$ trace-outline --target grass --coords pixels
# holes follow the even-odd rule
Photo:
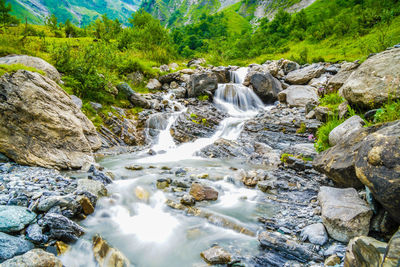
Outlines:
[[[39,70],[37,69],[32,67],[28,67],[22,64],[14,64],[10,65],[4,64],[0,64],[0,76],[2,76],[6,73],[14,73],[19,70],[26,70],[39,73],[39,74],[44,75],[46,74],[41,70]]]
[[[328,107],[331,110],[335,112],[336,111],[337,111],[339,105],[345,101],[345,99],[344,98],[340,96],[338,92],[334,92],[334,93],[327,94],[320,99],[320,106]]]
[[[400,120],[400,101],[388,101],[388,103],[387,103],[380,108],[376,113],[374,117],[374,122],[377,123],[383,123],[398,120]]]
[[[321,152],[329,148],[330,148],[329,141],[329,133],[336,127],[345,121],[345,119],[339,119],[337,116],[333,116],[329,118],[327,122],[322,125],[317,131],[317,139],[314,145],[315,145],[317,152]]]

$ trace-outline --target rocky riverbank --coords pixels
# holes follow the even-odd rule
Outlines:
[[[105,197],[101,207],[127,201],[116,189],[122,181],[151,174],[152,181],[132,188],[135,200],[151,206],[152,192],[160,191],[168,198],[163,205],[171,214],[199,217],[202,221],[258,240],[259,248],[243,255],[233,246],[210,243],[208,249],[197,253],[209,264],[273,266],[397,266],[400,258],[399,223],[400,121],[365,128],[361,117],[348,115],[347,104],[373,109],[389,98],[385,85],[389,83],[395,90],[389,94],[392,99],[399,99],[398,87],[400,48],[393,48],[371,57],[363,63],[318,63],[302,66],[290,60],[269,61],[262,65],[250,64],[243,77],[238,67],[204,67],[204,61],[190,62],[195,68],[185,69],[151,80],[147,87],[158,93],[143,95],[135,92],[126,84],[120,84],[115,89],[124,92],[132,106],[145,108],[135,119],[127,118],[127,110],[116,108],[98,131],[80,110],[79,99],[69,97],[58,85],[60,74],[41,60],[36,67],[50,73],[46,76],[23,70],[0,77],[0,110],[3,114],[0,121],[0,151],[7,156],[1,156],[0,171],[0,266],[62,266],[61,260],[51,255],[60,255],[88,231],[78,223],[94,212],[99,199]],[[128,152],[136,158],[168,155],[169,147],[157,150],[154,145],[162,133],[167,134],[174,147],[205,139],[214,141],[192,153],[201,158],[219,160],[215,168],[201,173],[201,167],[162,166],[139,163],[130,164],[128,155],[125,171],[115,174],[94,163],[94,156]],[[251,200],[260,206],[273,207],[274,212],[266,214],[256,213],[257,223],[244,223],[231,216],[214,212],[213,205],[232,193],[227,189],[230,185],[248,190],[246,194],[256,194]],[[348,119],[329,134],[330,149],[318,154],[313,145],[317,129],[328,119],[330,109],[318,106],[320,95],[337,89],[345,98],[343,117]],[[122,266],[134,262],[130,255],[124,255],[96,234],[91,245],[91,255],[100,266]],[[234,138],[223,137],[212,139],[226,121],[234,129]],[[231,110],[222,108],[218,101],[223,100],[237,108],[235,118]],[[248,97],[249,90],[255,93],[268,107],[262,109],[255,98]],[[218,164],[237,161],[237,167],[223,168]],[[250,106],[257,114],[246,117],[242,115]],[[61,172],[55,169],[82,169],[74,172]],[[106,218],[113,215],[92,215]],[[247,201],[247,196],[241,196],[240,200]],[[231,117],[238,121],[227,121]],[[137,176],[128,173],[137,172]]]

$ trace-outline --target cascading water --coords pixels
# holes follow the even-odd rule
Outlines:
[[[61,259],[65,266],[96,266],[91,249],[90,240],[93,235],[99,234],[115,247],[124,253],[134,266],[152,267],[161,266],[191,266],[204,263],[198,254],[216,243],[226,248],[236,248],[246,266],[250,266],[245,257],[255,252],[259,243],[256,238],[238,233],[224,227],[225,223],[216,221],[210,223],[207,219],[194,216],[187,216],[181,211],[168,208],[165,204],[166,199],[177,199],[182,193],[166,190],[157,190],[155,184],[158,179],[170,179],[183,183],[190,183],[197,176],[208,173],[211,179],[201,181],[217,189],[220,194],[216,202],[199,202],[196,206],[208,212],[215,213],[221,218],[225,218],[232,223],[256,232],[258,228],[256,222],[258,216],[272,214],[273,210],[268,204],[261,204],[255,200],[260,197],[259,191],[235,185],[230,177],[235,177],[234,168],[250,169],[251,167],[242,162],[205,159],[194,156],[196,152],[220,138],[235,140],[238,137],[246,120],[256,115],[263,105],[256,95],[248,88],[240,84],[246,73],[240,68],[232,80],[238,83],[220,84],[214,98],[214,105],[231,115],[222,121],[214,135],[209,138],[201,138],[195,141],[176,146],[170,133],[170,128],[178,117],[185,109],[181,106],[181,111],[170,114],[167,123],[161,118],[154,118],[154,127],[159,131],[158,140],[152,147],[158,154],[154,156],[149,156],[143,153],[127,154],[106,158],[98,163],[114,173],[117,178],[108,188],[109,196],[99,200],[94,214],[90,215],[82,224],[87,230],[85,237],[72,247]],[[134,172],[127,170],[125,166],[132,163],[141,165],[144,169]],[[177,174],[182,172],[184,166],[184,172],[191,172],[184,178]]]

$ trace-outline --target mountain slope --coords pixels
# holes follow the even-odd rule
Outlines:
[[[138,7],[140,3],[140,0],[64,0],[6,0],[6,2],[11,3],[13,9],[12,14],[23,20],[27,18],[29,23],[37,24],[41,24],[44,22],[44,18],[50,14],[55,14],[60,22],[65,22],[68,18],[74,23],[78,25],[86,25],[98,17],[107,12],[108,17],[112,19],[118,18],[121,21],[125,22]]]
[[[307,7],[316,1],[314,0],[230,0],[144,0],[141,5],[144,9],[158,19],[165,25],[172,26],[172,25],[177,26],[189,24],[197,21],[202,14],[212,14],[227,9],[235,12],[253,23],[257,23],[261,18],[266,17],[272,19],[276,13],[281,7],[291,13],[295,12]]]

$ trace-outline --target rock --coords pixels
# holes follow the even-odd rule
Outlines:
[[[231,260],[231,255],[227,252],[221,247],[217,246],[214,246],[200,253],[201,257],[209,264],[213,265],[220,264],[226,264],[230,262]]]
[[[399,230],[394,234],[390,240],[386,249],[384,258],[382,267],[391,266],[399,266],[400,262],[400,227]]]
[[[70,246],[67,244],[61,241],[57,241],[56,240],[55,245],[57,251],[57,255],[62,255],[69,250]]]
[[[280,93],[280,96],[279,101],[281,102],[285,102],[291,107],[305,107],[307,103],[311,101],[318,102],[318,95],[313,87],[309,86],[305,86],[295,85],[289,87]],[[282,95],[285,94],[285,96]]]
[[[218,87],[218,79],[216,75],[214,73],[210,72],[206,72],[198,74],[193,74],[190,78],[188,89],[187,94],[188,92],[188,97],[197,97],[203,95],[207,95],[211,97],[213,96]]]
[[[339,256],[335,255],[332,255],[328,257],[324,262],[324,267],[327,266],[335,266],[340,264],[341,262],[341,260]]]
[[[0,120],[0,151],[18,163],[26,165],[37,165],[49,168],[70,169],[81,168],[84,163],[94,161],[92,152],[100,148],[101,141],[92,123],[78,108],[72,101],[68,94],[53,81],[39,74],[22,70],[20,70],[12,74],[5,74],[0,79],[0,96],[3,100],[0,104],[0,111],[3,115]]]
[[[382,260],[386,249],[387,243],[381,242],[371,237],[363,236],[359,236],[361,237],[356,237],[351,240],[350,241],[347,247],[346,252],[344,263],[344,267],[363,266],[381,266]],[[385,266],[391,266],[389,265],[382,265]]]
[[[168,187],[169,187],[170,182],[169,184],[170,179],[169,181],[166,179],[158,179],[156,185],[157,189],[163,190],[164,189]]]
[[[139,165],[129,165],[124,167],[129,170],[136,171],[143,170],[143,166]]]
[[[138,199],[143,201],[148,202],[150,197],[150,193],[147,190],[140,186],[137,186],[135,189],[135,194]]]
[[[279,65],[282,70],[283,70],[285,75],[286,75],[291,72],[299,69],[300,68],[299,64],[293,61],[292,61],[285,59],[281,60],[279,60]]]
[[[262,246],[279,252],[286,256],[290,257],[291,259],[295,259],[301,262],[308,262],[313,260],[316,261],[321,261],[323,258],[312,250],[312,246],[308,246],[304,244],[301,244],[295,241],[290,239],[284,235],[278,232],[273,232],[263,231],[258,236],[258,240]]]
[[[151,103],[138,93],[137,93],[131,89],[131,87],[126,83],[122,83],[117,85],[117,89],[124,92],[127,95],[128,99],[133,106],[137,107],[141,107],[147,109],[151,108]]]
[[[178,99],[185,98],[186,94],[186,89],[182,87],[178,87],[177,89],[174,89],[170,91],[170,92],[174,94],[176,99]]]
[[[285,81],[289,83],[289,84],[304,85],[308,83],[311,79],[319,77],[324,71],[324,66],[323,66],[319,64],[312,64],[312,65],[296,70],[293,71],[288,73],[285,79]]]
[[[62,263],[56,256],[41,249],[34,249],[29,251],[24,254],[13,258],[6,261],[1,264],[2,267],[17,267],[15,266],[22,267],[62,267],[63,265]]]
[[[174,70],[178,69],[179,67],[180,66],[176,63],[171,63],[168,65],[169,69]]]
[[[364,118],[368,121],[373,121],[376,113],[377,113],[379,109],[373,109],[368,111],[364,114]]]
[[[76,96],[74,95],[70,95],[72,102],[79,108],[77,109],[81,109],[83,104],[82,100]]]
[[[190,66],[205,64],[206,62],[207,61],[203,58],[197,58],[190,60],[187,65],[187,67],[192,67]]]
[[[128,80],[130,80],[133,84],[137,85],[141,83],[144,79],[144,77],[143,73],[139,72],[140,71],[135,71],[137,72],[130,73],[126,76]]]
[[[19,255],[23,254],[30,250],[34,248],[34,245],[30,242],[26,240],[22,237],[15,237],[2,232],[0,232],[0,263],[13,257]]]
[[[156,79],[150,79],[147,85],[146,86],[147,89],[152,90],[160,90],[162,88],[162,84]]]
[[[342,103],[338,106],[338,113],[339,119],[341,119],[345,118],[348,113],[349,113],[348,106],[348,102],[346,101]]]
[[[321,245],[321,246],[325,244],[328,240],[328,236],[325,229],[324,225],[321,223],[317,223],[308,226],[303,229],[301,233],[302,240],[304,241],[308,239],[312,244]]]
[[[212,71],[217,77],[218,84],[219,83],[229,83],[231,78],[230,72],[228,68],[224,67],[216,67],[218,68],[214,68]]]
[[[99,111],[104,107],[99,103],[94,102],[90,102],[91,107],[96,111],[98,112]]]
[[[369,207],[363,200],[359,198],[357,191],[353,188],[341,189],[330,187],[322,186],[318,195],[318,199],[322,210],[322,217],[323,223],[330,236],[335,239],[342,242],[347,242],[354,237],[368,234],[370,222],[372,215],[372,211]]]
[[[362,118],[357,115],[354,115],[333,129],[329,134],[329,144],[332,146],[336,145],[341,139],[345,139],[354,134],[358,132],[362,128],[365,123]]]
[[[77,191],[87,191],[93,194],[98,197],[107,196],[107,190],[104,185],[104,184],[98,181],[87,179],[79,179],[78,182]]]
[[[84,229],[80,226],[66,217],[60,214],[52,213],[47,213],[43,218],[43,226],[47,229],[49,233],[49,237],[55,240],[60,240],[67,243],[74,242],[78,240],[78,238],[84,234]]]
[[[36,243],[45,243],[48,241],[48,237],[47,236],[43,234],[43,228],[36,223],[28,226],[28,227],[26,230],[26,235],[27,239]]]
[[[83,211],[85,215],[89,215],[93,213],[94,212],[94,208],[91,201],[90,201],[88,197],[84,196],[79,196],[77,200],[80,204]]]
[[[355,163],[355,171],[359,180],[369,188],[375,198],[389,213],[396,222],[400,224],[400,181],[399,177],[400,163],[400,120],[395,122],[384,125],[378,130],[370,134],[366,137],[358,144],[359,148]]]
[[[163,72],[169,72],[170,70],[169,66],[167,65],[161,65],[160,67],[160,71]]]
[[[180,203],[187,206],[191,206],[195,205],[195,200],[193,196],[189,194],[186,194],[181,198]]]
[[[341,187],[349,187],[360,188],[363,186],[360,180],[357,178],[355,166],[355,159],[360,146],[359,142],[365,138],[368,134],[369,130],[364,128],[346,139],[341,140],[338,144],[324,151],[317,155],[313,162],[313,166],[316,170],[325,174],[336,183],[335,184]]]
[[[0,205],[0,232],[14,232],[19,231],[25,228],[25,226],[29,224],[36,218],[36,214],[30,210],[24,207],[16,206],[6,206]]]
[[[321,88],[325,88],[328,82],[332,76],[332,75],[331,75],[327,73],[320,76],[321,77],[311,79],[308,85],[314,87],[318,89]]]
[[[161,84],[169,84],[173,82],[181,82],[182,80],[182,78],[180,72],[174,72],[176,73],[171,73],[164,75],[160,76],[158,79]]]
[[[316,119],[322,122],[326,122],[327,121],[329,116],[333,115],[329,108],[321,106],[319,106],[314,109]]]
[[[256,72],[254,73],[249,74],[250,83],[254,91],[260,98],[264,103],[272,103],[276,100],[278,99],[278,93],[283,90],[280,81],[273,77],[270,73],[267,72],[265,73]]]
[[[330,90],[335,91],[339,90],[347,80],[349,77],[359,65],[359,63],[357,62],[346,62],[342,64],[340,69],[338,73],[331,78],[328,83],[327,86]]]
[[[208,186],[205,186],[198,183],[193,183],[190,189],[190,195],[192,195],[195,199],[196,201],[211,200],[217,200],[218,196],[218,191]]]
[[[46,76],[55,81],[56,82],[60,82],[61,78],[61,76],[55,67],[50,64],[42,59],[41,58],[24,55],[8,55],[10,56],[2,57],[0,59],[0,64],[5,64],[9,65],[16,64],[20,64],[24,65],[28,67],[32,67],[45,72]]]
[[[129,267],[130,263],[126,256],[124,255],[118,250],[114,248],[110,247],[110,245],[101,237],[97,235],[93,237],[93,251],[96,262],[102,267]]]
[[[400,99],[400,90],[398,90],[400,83],[399,79],[395,78],[400,76],[400,68],[397,67],[400,63],[400,49],[397,48],[379,53],[369,58],[360,65],[350,76],[340,90],[340,92],[350,104],[360,106],[366,108],[373,108],[378,107],[383,104],[387,103],[389,95],[392,100]]]
[[[104,185],[108,185],[108,184],[112,183],[112,180],[108,175],[101,171],[97,170],[95,166],[93,165],[92,164],[88,171],[88,172],[92,174],[88,175],[88,179],[90,179],[102,182]]]

